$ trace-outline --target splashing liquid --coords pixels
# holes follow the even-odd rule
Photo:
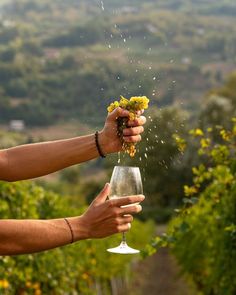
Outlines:
[[[118,158],[117,163],[120,164],[121,160],[121,152],[118,152]]]

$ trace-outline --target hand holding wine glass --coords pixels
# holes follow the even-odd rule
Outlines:
[[[79,218],[77,227],[80,233],[79,232],[80,239],[95,238],[103,238],[113,234],[128,231],[131,223],[133,219],[132,215],[137,213],[141,211],[142,207],[137,204],[144,200],[144,195],[131,195],[121,198],[107,200],[107,196],[110,195],[110,185],[106,184],[104,188],[91,204],[85,213],[81,216]]]
[[[128,195],[139,195],[143,194],[143,190],[141,176],[140,171],[138,167],[119,166],[115,166],[112,174],[111,181],[111,188],[109,196],[109,199],[114,200],[125,200]],[[126,254],[135,254],[141,252],[128,246],[126,242],[125,231],[123,231],[122,240],[121,244],[117,247],[106,250],[113,253]],[[124,206],[120,208],[128,208],[129,206],[124,202]]]

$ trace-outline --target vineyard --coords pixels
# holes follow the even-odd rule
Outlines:
[[[82,241],[77,244],[39,254],[0,258],[0,294],[7,294],[100,294],[116,294],[116,289],[123,289],[131,278],[130,268],[130,264],[132,257],[122,256],[122,257],[110,254],[105,250],[112,245],[119,244],[121,238],[119,235],[99,241],[94,240]],[[84,208],[77,208],[70,206],[68,202],[60,196],[50,192],[45,191],[42,187],[37,186],[27,182],[10,184],[0,183],[0,218],[3,219],[7,218],[22,219],[28,218],[33,219],[42,219],[55,218],[67,216],[75,216],[82,212]],[[136,220],[128,237],[130,243],[139,248],[143,248],[154,231],[154,225],[150,222],[144,224]],[[141,230],[142,235],[138,234]]]
[[[130,110],[132,119],[137,117],[135,112],[143,108],[147,120],[141,142],[136,145],[123,142],[123,132],[127,119],[118,119],[118,133],[125,152],[112,155],[68,168],[38,179],[12,183],[0,182],[0,219],[54,219],[81,215],[111,176],[115,165],[138,166],[141,172],[145,198],[142,212],[136,216],[127,237],[130,246],[141,250],[141,255],[120,255],[110,254],[105,250],[120,243],[121,235],[117,234],[105,239],[87,240],[41,253],[17,256],[0,256],[0,295],[138,295],[149,294],[150,290],[158,290],[157,295],[236,295],[236,57],[236,4],[230,0],[215,1],[209,0],[147,0],[106,0],[102,1],[86,0],[0,0],[0,149],[31,143],[74,137],[94,133],[102,129],[107,114],[118,106]],[[11,122],[22,122],[22,130],[14,130]],[[181,275],[179,291],[175,291],[177,284],[173,279]],[[136,286],[141,286],[137,292]]]
[[[221,127],[217,128],[216,133],[220,135],[222,140],[220,144],[212,144],[212,137],[213,129],[209,127],[206,135],[201,129],[192,130],[190,133],[198,139],[200,146],[198,152],[201,162],[198,167],[193,167],[193,182],[192,186],[184,186],[185,196],[183,199],[183,207],[175,210],[178,215],[170,223],[167,233],[157,237],[153,240],[152,244],[146,247],[146,253],[153,254],[159,247],[170,247],[177,258],[184,272],[188,273],[193,281],[196,285],[201,294],[212,295],[230,295],[235,294],[236,290],[235,268],[236,254],[236,119],[234,117],[232,130],[226,130]],[[181,150],[184,141],[181,141]]]

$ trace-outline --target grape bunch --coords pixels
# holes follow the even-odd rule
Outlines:
[[[123,118],[119,117],[117,120],[118,130],[118,134],[122,142],[122,150],[130,155],[130,157],[134,157],[136,152],[136,148],[134,143],[130,143],[124,142],[123,137],[123,129],[127,128],[127,124],[129,120],[135,120],[137,116],[137,111],[143,110],[148,108],[149,99],[145,96],[135,96],[128,99],[122,96],[121,97],[120,101],[115,101],[109,105],[107,109],[109,113],[111,112],[118,107],[120,107],[129,111],[129,118]]]

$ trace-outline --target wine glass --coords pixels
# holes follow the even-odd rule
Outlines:
[[[112,175],[110,183],[110,190],[109,199],[127,197],[125,196],[143,194],[143,189],[141,176],[140,171],[138,167],[120,166],[115,166]],[[122,242],[118,247],[107,249],[107,251],[112,253],[129,254],[135,254],[140,252],[140,251],[132,248],[127,245],[126,241],[125,232],[122,232]],[[127,207],[131,205],[126,205]]]

